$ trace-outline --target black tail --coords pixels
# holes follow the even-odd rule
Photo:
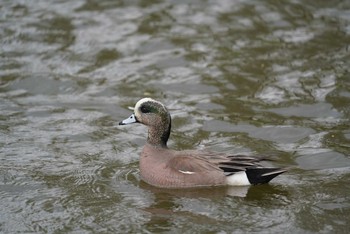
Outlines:
[[[277,176],[287,171],[286,169],[278,168],[247,168],[246,171],[247,176],[250,183],[254,185],[258,184],[262,184],[267,183]]]

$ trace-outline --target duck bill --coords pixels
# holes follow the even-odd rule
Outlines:
[[[131,116],[124,120],[120,122],[119,121],[119,125],[125,125],[129,124],[136,123],[138,122],[135,115],[133,113]]]

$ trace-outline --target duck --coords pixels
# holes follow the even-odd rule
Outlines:
[[[268,183],[277,176],[287,171],[286,169],[282,168],[262,166],[261,161],[270,161],[265,157],[257,157],[246,155],[234,155],[225,153],[200,150],[175,150],[168,147],[167,143],[170,136],[171,128],[171,116],[166,106],[160,102],[151,98],[147,97],[138,101],[133,109],[135,111],[129,117],[119,122],[119,125],[127,125],[137,123],[143,124],[148,127],[148,134],[146,142],[141,152],[139,162],[139,168],[141,180],[153,186],[161,188],[188,188],[218,186],[248,186]]]

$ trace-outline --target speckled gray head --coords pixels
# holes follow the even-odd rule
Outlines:
[[[134,112],[131,116],[124,120],[119,123],[119,125],[125,125],[139,122],[147,125],[151,123],[148,123],[141,120],[144,120],[143,114],[157,114],[161,116],[167,117],[168,113],[168,111],[166,107],[161,103],[151,98],[143,98],[136,103],[134,108]]]
[[[167,146],[166,144],[170,134],[171,124],[171,117],[166,107],[161,103],[153,99],[149,98],[143,98],[137,102],[134,109],[134,113],[128,118],[120,122],[119,125],[125,125],[135,123],[141,123],[148,126],[148,137],[147,142],[153,145]]]

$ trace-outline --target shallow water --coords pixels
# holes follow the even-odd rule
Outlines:
[[[349,76],[350,58],[350,4],[346,1],[197,1],[189,3],[185,1],[3,1],[0,5],[0,42],[0,233],[67,233],[120,233],[133,232],[216,233],[279,232],[298,233],[348,233],[350,220],[350,131],[349,126],[350,80]],[[173,124],[170,146],[177,149],[197,148],[253,155],[272,155],[277,166],[291,167],[289,172],[278,177],[269,184],[247,188],[228,188],[177,190],[156,189],[140,181],[138,170],[138,155],[146,137],[146,129],[142,126],[117,126],[118,122],[131,114],[128,108],[145,95],[163,101],[172,112]]]

